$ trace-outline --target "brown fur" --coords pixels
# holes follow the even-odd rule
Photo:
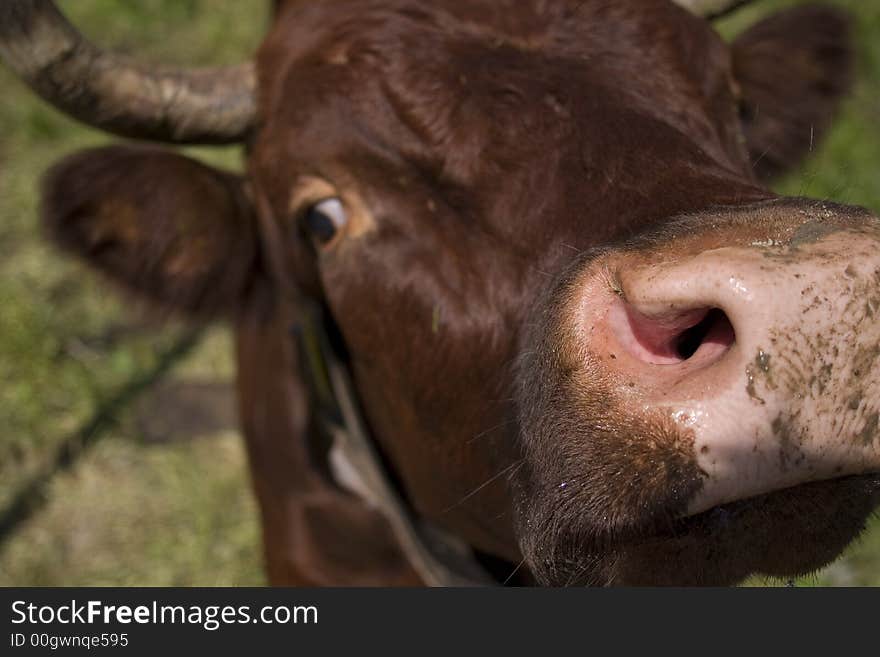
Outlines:
[[[396,544],[386,520],[363,502],[330,484],[314,464],[306,444],[306,433],[309,429],[309,399],[307,391],[295,375],[298,365],[286,324],[277,317],[278,309],[273,301],[258,294],[251,299],[248,308],[236,325],[239,404],[239,413],[245,434],[254,487],[260,506],[268,576],[272,583],[318,586],[416,585],[421,581],[408,565]]]
[[[696,480],[686,441],[674,441],[663,422],[620,416],[597,382],[566,380],[565,352],[546,322],[546,298],[569,266],[588,250],[641,233],[677,215],[772,198],[755,180],[748,154],[801,138],[776,124],[741,135],[730,51],[704,22],[664,1],[504,1],[317,0],[282,2],[258,57],[261,123],[249,152],[248,177],[259,212],[248,209],[241,182],[177,156],[129,148],[91,152],[63,163],[47,180],[45,214],[56,238],[132,288],[182,310],[236,315],[240,405],[263,522],[270,579],[275,583],[407,583],[415,581],[380,517],[335,487],[315,468],[302,444],[309,429],[309,401],[285,339],[284,308],[303,293],[326,304],[345,341],[368,422],[414,509],[479,550],[516,565],[523,557],[544,583],[648,581],[645,569],[614,570],[624,557],[603,550],[620,537],[663,531],[686,502]],[[292,190],[306,177],[327,180],[350,206],[368,208],[368,229],[324,252],[302,235],[303,206],[291,206]],[[825,119],[842,89],[826,66],[790,110]],[[546,487],[561,473],[592,491],[555,517],[557,498]],[[674,554],[643,559],[659,581],[673,572]],[[704,572],[696,559],[687,582],[730,581],[727,572]],[[536,519],[580,517],[569,529],[523,524],[530,513]],[[823,28],[819,15],[797,23],[806,41]],[[581,433],[573,412],[600,427],[597,436]],[[748,38],[743,37],[735,56],[748,73]],[[758,97],[748,76],[739,83],[746,103]],[[609,439],[625,425],[627,450]],[[607,523],[598,508],[607,503],[616,510]],[[624,484],[610,474],[623,466],[630,475]],[[804,73],[778,64],[775,76]],[[649,476],[649,464],[659,458],[665,467]],[[561,408],[557,391],[578,403]],[[189,242],[203,245],[187,259]],[[850,522],[836,536],[852,536]]]

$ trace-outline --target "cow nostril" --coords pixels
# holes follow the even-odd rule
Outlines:
[[[632,356],[645,363],[660,365],[672,365],[696,359],[702,362],[714,361],[726,352],[735,342],[734,329],[727,315],[721,309],[707,307],[684,310],[661,316],[647,316],[628,304],[622,303],[613,308],[609,316],[609,324],[618,341]]]
[[[726,314],[718,308],[713,308],[695,325],[687,329],[678,336],[675,351],[682,360],[687,360],[694,356],[703,345],[710,342],[721,346],[728,347],[732,344],[734,338],[732,325]]]

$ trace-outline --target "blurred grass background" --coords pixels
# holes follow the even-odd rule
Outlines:
[[[83,147],[106,143],[112,138],[73,122],[42,103],[0,66],[0,423],[0,514],[27,481],[51,468],[56,449],[69,444],[78,457],[70,468],[52,477],[45,489],[33,491],[39,504],[29,520],[0,542],[0,585],[263,585],[257,510],[251,496],[243,448],[235,427],[231,340],[224,326],[205,331],[195,348],[178,358],[171,370],[136,399],[120,405],[113,401],[133,380],[149,379],[167,352],[184,339],[185,327],[152,325],[81,266],[59,256],[41,236],[37,223],[37,186],[40,175],[55,159]],[[265,30],[269,2],[210,0],[69,0],[58,3],[74,24],[99,45],[129,53],[148,63],[205,65],[237,62],[251,55]],[[239,148],[187,149],[192,155],[228,168],[241,168]],[[112,420],[94,443],[78,450],[81,428],[106,407]]]
[[[76,124],[43,104],[0,66],[0,488],[0,518],[27,483],[43,472],[47,483],[29,494],[28,519],[0,537],[0,585],[259,585],[263,583],[257,512],[250,490],[245,459],[234,416],[232,345],[224,326],[207,328],[190,349],[185,326],[153,325],[78,264],[59,256],[42,237],[36,223],[38,177],[57,159],[80,148],[107,143],[110,137]],[[159,64],[219,64],[239,61],[254,51],[265,29],[269,2],[211,0],[63,0],[58,3],[77,26],[95,42]],[[805,167],[776,186],[785,193],[829,198],[880,209],[880,3],[851,0],[830,0],[856,16],[859,55],[858,85],[832,132]],[[880,524],[876,520],[865,536],[831,567],[798,583],[806,585],[880,585]],[[718,24],[729,37],[765,14],[797,1],[765,0]],[[191,155],[228,168],[241,168],[239,148],[186,149]],[[57,451],[62,447],[73,456],[68,467],[56,468]],[[98,414],[98,433],[84,431]],[[133,382],[142,388],[140,395],[126,395]]]

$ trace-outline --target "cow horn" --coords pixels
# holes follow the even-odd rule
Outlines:
[[[693,13],[711,20],[718,19],[751,2],[751,0],[672,0],[677,4]]]
[[[71,25],[50,0],[1,0],[0,5],[0,58],[37,93],[53,105],[79,120],[98,128],[127,137],[175,143],[230,143],[242,141],[255,123],[255,94],[256,78],[252,62],[224,68],[155,71],[147,69],[121,56],[102,51],[88,41]]]

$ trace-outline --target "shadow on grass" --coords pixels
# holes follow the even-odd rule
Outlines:
[[[201,331],[196,330],[186,334],[161,355],[154,367],[134,377],[96,410],[90,419],[63,441],[56,449],[52,458],[15,493],[10,504],[0,512],[0,546],[13,537],[18,528],[47,503],[45,491],[55,476],[70,469],[86,451],[96,443],[116,424],[119,413],[161,379],[179,361],[193,350],[201,338]]]

